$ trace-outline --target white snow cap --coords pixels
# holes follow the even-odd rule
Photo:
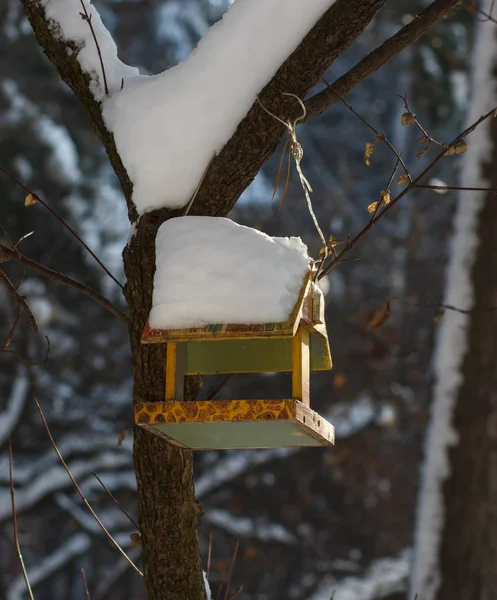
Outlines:
[[[174,218],[164,223],[159,229],[156,240],[156,272],[154,281],[153,304],[149,322],[151,328],[162,329],[178,329],[204,326],[208,324],[247,324],[285,321],[290,315],[297,301],[303,281],[309,269],[310,261],[305,244],[298,238],[271,237],[257,230],[240,225],[226,218],[190,216]]]
[[[335,0],[237,0],[227,11],[220,22],[216,23],[186,59],[178,65],[160,74],[152,76],[139,75],[138,70],[123,64],[118,58],[115,44],[90,0],[84,0],[101,50],[110,96],[105,96],[100,62],[88,23],[81,18],[81,0],[41,0],[49,18],[59,25],[62,38],[75,40],[81,49],[77,57],[83,69],[93,75],[93,94],[103,105],[103,113],[107,126],[113,133],[119,154],[133,183],[133,200],[140,214],[161,207],[178,208],[187,204],[209,162],[226,144],[255,101],[257,95],[273,77],[278,69]]]

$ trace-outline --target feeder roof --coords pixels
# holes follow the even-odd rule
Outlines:
[[[162,331],[223,329],[232,328],[272,331],[293,328],[309,284],[310,260],[306,247],[300,239],[271,237],[257,230],[240,225],[226,218],[200,217],[172,218],[159,228],[156,241],[156,273],[154,281],[153,305],[147,329]]]

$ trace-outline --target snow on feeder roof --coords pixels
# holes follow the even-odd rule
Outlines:
[[[299,238],[283,238],[271,237],[257,230],[240,225],[226,218],[200,217],[178,217],[165,222],[158,231],[156,242],[156,273],[154,283],[153,306],[148,323],[152,329],[179,329],[201,327],[210,324],[240,323],[244,324],[282,322],[288,319],[297,301],[303,282],[309,271],[310,261],[306,247]]]
[[[135,423],[179,446],[192,449],[254,448],[331,445],[334,441],[334,428],[310,408],[309,389],[309,371],[331,369],[331,359],[324,318],[324,297],[313,280],[313,272],[305,245],[297,238],[274,238],[223,218],[199,217],[180,217],[163,224],[157,237],[157,265],[152,311],[142,337],[142,343],[166,343],[165,402],[141,402],[135,405]],[[183,401],[184,375],[198,374],[275,372],[292,372],[292,399]]]

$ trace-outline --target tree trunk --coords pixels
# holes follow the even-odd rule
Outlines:
[[[200,509],[194,495],[192,453],[176,447],[136,426],[134,432],[134,463],[137,480],[139,521],[142,543],[144,575],[150,600],[184,600],[205,598],[205,591],[197,542],[197,531]],[[140,220],[136,233],[127,246],[123,254],[126,277],[125,295],[129,306],[130,334],[134,375],[133,402],[156,401],[164,398],[164,376],[165,354],[163,345],[142,345],[140,341],[143,328],[150,312],[155,268],[155,237],[160,221],[147,216]],[[195,394],[194,382],[190,381],[187,392],[191,399]]]
[[[445,302],[465,310],[467,314],[447,311],[440,325],[435,363],[435,381],[431,423],[428,435],[425,470],[418,517],[415,560],[411,590],[412,598],[416,593],[421,600],[493,600],[497,594],[497,235],[497,205],[495,193],[463,191],[460,195],[450,262]],[[495,79],[497,72],[497,31],[493,22],[478,22],[473,74],[473,95],[469,118],[469,124],[496,106]],[[468,139],[468,151],[464,158],[460,185],[497,188],[497,120],[491,119],[483,123]],[[486,0],[484,8],[491,12],[491,0]]]

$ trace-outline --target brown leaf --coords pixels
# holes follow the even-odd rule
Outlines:
[[[444,311],[441,312],[433,317],[433,322],[436,324],[438,324],[442,319],[444,315]]]
[[[397,185],[404,185],[408,182],[408,178],[407,175],[401,175],[397,183],[399,184]]]
[[[131,544],[133,548],[138,548],[142,546],[142,539],[139,533],[135,532],[131,533],[129,537],[130,537]]]
[[[420,159],[426,152],[428,150],[428,146],[424,148],[418,153],[417,152],[416,159]]]
[[[333,385],[336,389],[340,389],[341,388],[346,384],[347,380],[347,378],[345,374],[341,373],[337,373],[334,377],[333,381]]]
[[[448,156],[456,154],[461,154],[466,152],[467,150],[467,145],[464,139],[460,139],[453,144],[448,147],[444,153],[445,156]]]
[[[117,445],[120,447],[128,435],[129,433],[129,429],[126,429],[122,431],[119,436],[118,439]]]
[[[411,112],[407,111],[402,114],[401,121],[401,125],[403,126],[407,126],[415,123],[415,117]]]
[[[387,190],[382,190],[380,193],[381,198],[383,203],[386,205],[390,203],[391,199],[390,192]]]
[[[375,311],[372,317],[368,323],[366,327],[366,331],[369,332],[378,329],[384,325],[390,318],[392,313],[390,303],[391,302],[387,301],[384,307]]]
[[[374,152],[375,148],[375,144],[370,142],[367,142],[365,148],[364,161],[367,166],[370,166],[371,162],[371,157]]]
[[[367,209],[368,213],[372,214],[376,211],[379,204],[379,202],[377,201],[368,205]]]
[[[29,193],[25,198],[24,204],[26,208],[27,207],[31,206],[37,203],[38,201],[37,197],[35,194]]]

